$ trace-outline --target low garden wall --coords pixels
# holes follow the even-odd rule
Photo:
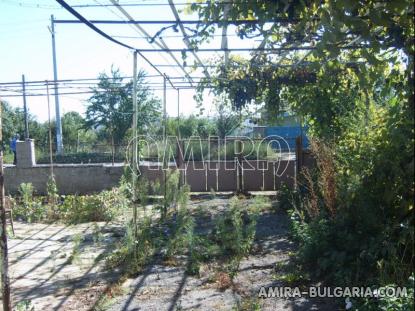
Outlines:
[[[239,189],[247,191],[278,190],[283,184],[290,187],[294,187],[295,173],[295,160],[282,161],[278,164],[264,162],[259,164],[255,161],[248,161],[243,164],[244,170],[237,169],[236,163],[222,162],[203,163],[197,162],[188,166],[186,170],[181,172],[182,181],[190,185],[191,191],[200,192],[215,190],[216,191],[235,191]],[[116,163],[115,165],[107,164],[64,164],[54,165],[53,170],[58,189],[61,194],[84,194],[103,191],[118,185],[124,170],[124,163]],[[32,183],[37,194],[45,194],[47,182],[51,171],[49,165],[35,165],[31,167],[20,167],[10,166],[5,168],[5,186],[6,194],[16,194],[21,183]],[[141,174],[151,182],[158,180],[163,185],[163,172],[159,165],[142,165],[140,169]],[[242,178],[238,175],[242,173]],[[276,171],[277,175],[272,173]]]
[[[53,166],[54,174],[58,189],[61,194],[84,194],[96,192],[111,188],[117,185],[123,173],[123,164],[118,165],[88,164],[64,164]],[[6,167],[4,171],[5,173],[5,188],[6,194],[15,194],[18,190],[20,183],[32,183],[37,194],[45,194],[47,181],[50,175],[50,165],[37,165],[30,167]]]

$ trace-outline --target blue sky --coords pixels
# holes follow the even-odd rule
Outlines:
[[[58,19],[75,19],[72,15],[68,13],[54,1],[50,0],[31,1],[27,0],[0,0],[0,82],[21,81],[21,75],[25,74],[27,80],[53,80],[51,37],[48,29],[51,13]],[[132,52],[109,41],[82,24],[56,24],[56,37],[58,68],[58,79],[95,78],[100,72],[109,71],[112,65],[119,67],[122,73],[128,76],[132,75]],[[175,20],[169,5],[155,6],[126,7],[127,12],[137,20]],[[88,8],[76,9],[88,19],[120,19],[124,16],[114,7],[108,8]],[[75,111],[84,112],[87,95],[61,95],[61,112]],[[37,116],[39,120],[47,120],[47,103],[45,97],[28,97],[28,105],[30,112]],[[132,25],[98,25],[101,29],[114,36],[140,36]],[[181,102],[181,112],[188,114],[197,112],[196,105],[192,98],[195,93],[191,90],[182,90],[180,94]],[[169,115],[177,115],[177,91],[172,90],[167,92],[167,110]],[[183,48],[184,44],[174,31],[167,31],[164,40],[170,48]],[[146,55],[155,64],[174,64],[173,60],[166,54],[151,53]],[[152,47],[144,38],[131,39],[119,38],[120,40],[137,47],[148,48]],[[82,4],[110,4],[108,0],[88,0],[84,1],[68,1],[69,5]],[[167,0],[147,0],[135,1],[121,0],[119,4],[128,3],[144,3],[167,4]],[[181,76],[184,74],[177,68],[168,68],[164,67],[160,69],[170,76]],[[139,67],[145,70],[150,76],[157,73],[139,57]],[[14,106],[22,106],[22,98],[18,97],[3,98]],[[142,25],[152,35],[160,29],[161,25]],[[205,106],[207,113],[213,114],[211,106],[211,97],[206,95]],[[199,53],[199,57],[206,60],[216,54]],[[219,39],[209,44],[209,47],[215,46],[220,47]],[[181,13],[181,19],[194,19],[194,17]],[[162,82],[162,78],[154,77],[150,80]],[[155,91],[156,95],[161,98],[161,91]],[[201,76],[201,72],[195,72],[194,76]],[[176,53],[177,59],[181,59],[180,53]],[[186,0],[177,0],[176,3],[182,3]],[[177,9],[184,8],[178,4]],[[237,39],[231,36],[230,41]]]

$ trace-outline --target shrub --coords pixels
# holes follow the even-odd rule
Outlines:
[[[112,153],[93,153],[82,152],[78,153],[69,154],[61,155],[53,155],[53,163],[86,163],[84,164],[91,163],[111,163],[113,160]],[[125,162],[125,153],[116,153],[114,160],[115,162]],[[37,159],[37,164],[49,164],[50,160],[49,156],[44,156]]]
[[[58,197],[56,185],[53,180],[49,180],[48,185],[48,195],[46,199],[42,197],[33,197],[34,190],[32,184],[22,184],[19,189],[20,197],[14,204],[13,213],[15,219],[31,222],[45,222],[62,221],[70,224],[95,221],[109,221],[114,220],[129,203],[128,199],[120,189],[116,188],[98,194],[81,196],[77,195],[69,195]]]
[[[231,198],[229,209],[222,215],[216,219],[215,232],[215,239],[220,241],[220,246],[224,255],[234,255],[238,257],[243,257],[250,251],[255,235],[256,222],[258,214],[258,211],[254,205],[252,209],[244,208],[244,201],[235,197]]]
[[[57,186],[55,180],[53,176],[51,176],[48,181],[47,184],[47,216],[46,216],[49,221],[54,221],[59,219],[58,208],[59,195]]]
[[[71,195],[66,196],[63,203],[59,208],[60,217],[67,223],[78,223],[96,221],[110,221],[115,219],[128,204],[128,201],[119,189],[113,188],[112,190],[104,191],[95,195],[87,195],[83,196]]]
[[[392,311],[410,311],[414,310],[414,276],[412,275],[409,279],[406,285],[407,295],[392,297],[367,298],[362,301],[356,301],[356,305],[357,309],[365,310],[370,311],[385,310]],[[388,289],[396,290],[397,286],[394,284],[389,284],[377,289],[378,292],[384,290],[386,293]]]
[[[299,243],[298,259],[302,266],[327,283],[337,286],[373,286],[380,287],[395,284],[402,287],[413,272],[414,252],[413,245],[414,241],[413,218],[413,203],[408,200],[413,190],[402,185],[410,185],[409,176],[401,170],[407,165],[408,159],[390,151],[394,142],[386,145],[371,136],[371,131],[365,133],[369,138],[358,152],[358,160],[348,158],[348,151],[341,148],[324,146],[315,149],[317,165],[314,171],[306,171],[300,191],[292,195],[291,205],[292,233]],[[360,157],[367,157],[374,149],[384,154],[382,159],[375,159],[374,162],[363,163]],[[394,310],[393,303],[406,304],[406,302],[391,300],[377,300],[376,304],[381,308]],[[384,170],[389,173],[386,177]]]
[[[127,272],[131,275],[141,271],[144,266],[149,262],[162,240],[161,235],[157,227],[152,226],[152,221],[150,217],[144,217],[139,223],[137,229],[137,240],[134,236],[134,226],[130,223],[127,227],[126,233],[124,237],[117,246],[115,251],[106,258],[106,264],[108,268],[112,268],[121,267],[128,268]]]
[[[16,219],[25,221],[30,222],[37,222],[45,219],[47,211],[47,207],[43,204],[41,198],[34,198],[34,189],[32,183],[22,183],[19,188],[20,199],[16,203],[13,209],[13,214]]]

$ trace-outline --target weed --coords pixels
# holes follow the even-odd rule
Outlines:
[[[58,219],[58,217],[59,219],[57,207],[58,208],[59,195],[57,186],[55,180],[53,176],[52,176],[48,179],[47,186],[47,201],[48,203],[47,218],[49,221],[53,221]]]
[[[72,241],[73,245],[72,252],[68,260],[69,263],[79,263],[80,259],[80,257],[81,245],[84,239],[81,233],[78,233],[73,236]]]
[[[241,258],[246,255],[247,255],[251,248],[255,236],[256,228],[256,222],[258,214],[257,207],[256,205],[250,205],[250,209],[243,206],[245,201],[238,199],[238,197],[231,198],[229,209],[222,215],[216,218],[215,233],[215,239],[220,242],[220,246],[224,255],[232,255]]]
[[[110,221],[115,219],[128,205],[129,201],[122,189],[116,188],[93,195],[77,196],[79,195],[71,195],[61,196],[63,202],[59,202],[59,196],[54,178],[48,180],[47,189],[48,193],[46,203],[43,197],[34,197],[34,189],[31,183],[22,183],[19,188],[20,197],[14,205],[13,211],[13,215],[15,219],[31,222],[45,222],[61,221],[71,224],[95,221]]]
[[[217,272],[215,276],[215,282],[219,290],[223,291],[232,286],[232,278],[228,273],[224,272]]]
[[[109,285],[106,289],[100,296],[94,306],[92,310],[95,311],[103,311],[107,310],[110,305],[112,304],[115,297],[122,294],[123,293],[123,289],[122,284],[124,280],[124,277],[120,277],[122,278],[117,282]]]
[[[40,221],[44,219],[46,214],[46,207],[42,203],[40,198],[34,198],[34,189],[31,183],[22,183],[19,188],[20,204],[14,207],[13,212],[14,217],[17,219],[29,222],[35,222]]]
[[[148,196],[150,185],[148,181],[148,180],[143,177],[140,177],[137,184],[137,189],[138,199],[142,207],[145,209],[145,208],[148,203]]]
[[[30,183],[21,183],[19,189],[19,193],[21,197],[22,202],[24,206],[24,207],[28,208],[31,203],[32,203],[34,190],[33,185]]]
[[[249,298],[245,298],[238,302],[232,309],[234,311],[258,311],[262,310],[260,301],[259,300],[257,297],[247,297]]]
[[[60,217],[64,219],[65,222],[73,224],[85,222],[98,221],[110,221],[116,218],[128,204],[127,198],[123,195],[119,189],[115,188],[114,189],[102,192],[96,195],[81,196],[73,195],[66,196],[64,201],[60,208]]]
[[[197,223],[195,218],[205,214],[206,210],[197,210],[193,216],[187,205],[189,195],[187,186],[183,186],[177,192],[174,199],[178,208],[176,212],[168,213],[165,218],[153,218],[146,216],[141,219],[138,225],[138,233],[136,241],[134,238],[132,225],[128,225],[125,237],[118,245],[117,249],[106,260],[108,268],[123,267],[128,267],[127,273],[134,274],[141,271],[153,258],[155,254],[163,254],[163,262],[167,265],[178,266],[183,259],[187,259],[186,272],[191,275],[199,275],[201,264],[213,260],[219,260],[221,268],[217,272],[215,280],[220,288],[224,289],[229,287],[238,271],[240,262],[250,252],[255,238],[257,218],[259,213],[269,202],[262,197],[256,198],[249,203],[245,200],[237,197],[232,198],[228,208],[224,213],[217,216],[208,230],[198,231],[196,227]]]
[[[187,249],[191,246],[194,235],[194,220],[191,216],[189,212],[186,208],[182,207],[174,218],[175,218],[170,227],[171,232],[170,237],[167,242],[167,249],[166,254],[168,258],[174,255],[178,254],[178,252],[184,249]]]
[[[14,310],[17,311],[33,311],[35,310],[33,305],[32,304],[30,300],[21,300],[23,301],[19,301],[15,306]]]
[[[211,200],[214,200],[215,199],[217,195],[216,196],[216,192],[214,188],[211,188],[210,190],[210,194],[209,196]]]
[[[128,267],[127,273],[133,275],[141,271],[144,265],[148,263],[154,254],[156,248],[161,241],[161,235],[158,228],[151,226],[151,217],[144,217],[138,224],[137,239],[134,238],[134,229],[132,223],[127,226],[126,233],[122,241],[118,245],[117,249],[110,255],[106,259],[106,264],[108,268],[123,267]],[[137,257],[133,257],[135,253]]]
[[[103,235],[100,227],[94,221],[93,225],[93,229],[92,233],[93,243],[96,245],[100,244],[104,239],[104,235]]]

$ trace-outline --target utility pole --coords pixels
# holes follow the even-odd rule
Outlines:
[[[50,100],[49,85],[49,81],[46,81],[47,94],[48,114],[48,124],[49,144],[49,150],[50,170],[50,178],[52,179],[54,178],[53,165],[53,157],[52,138],[52,130],[51,123],[50,104]]]
[[[55,104],[56,132],[57,153],[62,155],[63,151],[62,130],[62,129],[60,113],[59,94],[58,89],[57,79],[58,81],[57,72],[56,50],[55,41],[54,15],[51,15],[51,26],[49,30],[50,30],[52,38],[52,53],[53,59],[54,85]]]
[[[11,311],[10,285],[10,281],[8,271],[8,255],[7,232],[6,216],[5,205],[5,200],[4,177],[3,154],[2,148],[0,148],[0,207],[1,229],[1,241],[0,239],[2,253],[1,260],[1,281],[2,293],[3,311]],[[2,130],[2,108],[0,104],[0,143],[4,142],[3,141]]]
[[[25,78],[24,74],[22,74],[22,90],[23,100],[24,118],[24,127],[25,131],[24,132],[24,136],[25,140],[29,139],[28,119],[28,115],[26,99],[25,79]]]

